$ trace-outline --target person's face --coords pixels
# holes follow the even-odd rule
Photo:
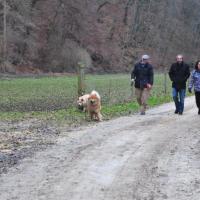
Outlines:
[[[183,61],[183,57],[181,56],[177,56],[176,59],[178,63],[184,62]]]
[[[144,64],[149,63],[149,59],[143,59],[143,62]]]
[[[200,61],[198,64],[198,70],[200,70]]]

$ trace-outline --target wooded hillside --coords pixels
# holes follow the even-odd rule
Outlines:
[[[130,72],[131,64],[135,62],[142,53],[147,53],[151,55],[153,63],[157,67],[167,66],[174,61],[175,54],[182,53],[185,55],[188,62],[193,62],[198,58],[200,50],[200,2],[196,0],[100,0],[1,0],[0,9],[1,13],[0,18],[0,39],[1,71],[15,72],[17,67],[17,69],[23,71],[39,69],[45,72],[74,72],[76,69],[77,62],[81,61],[85,62],[90,72]]]

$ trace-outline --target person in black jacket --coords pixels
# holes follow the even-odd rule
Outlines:
[[[150,57],[147,55],[143,55],[141,61],[135,65],[133,70],[131,74],[131,85],[133,85],[134,83],[135,88],[135,92],[138,104],[141,106],[141,115],[144,115],[146,110],[148,97],[149,97],[151,88],[152,88],[153,82],[153,75],[154,75],[152,66],[149,62]]]
[[[184,110],[184,101],[186,90],[186,82],[190,75],[190,71],[189,67],[183,60],[183,56],[181,55],[177,55],[176,58],[176,63],[173,63],[169,71],[169,76],[172,82],[172,93],[173,99],[175,103],[175,114],[180,114],[181,116]]]

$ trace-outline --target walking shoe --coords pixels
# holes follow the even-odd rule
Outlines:
[[[182,115],[183,113],[184,112],[179,112],[179,115]]]
[[[179,113],[178,110],[174,110],[176,111],[173,113],[178,114]]]

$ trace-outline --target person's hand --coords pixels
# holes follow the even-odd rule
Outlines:
[[[191,93],[192,93],[192,89],[190,88],[188,88],[188,92]]]
[[[151,84],[147,84],[147,89],[151,89],[152,87],[152,85]]]
[[[131,79],[131,86],[135,85],[134,84],[134,79]]]

